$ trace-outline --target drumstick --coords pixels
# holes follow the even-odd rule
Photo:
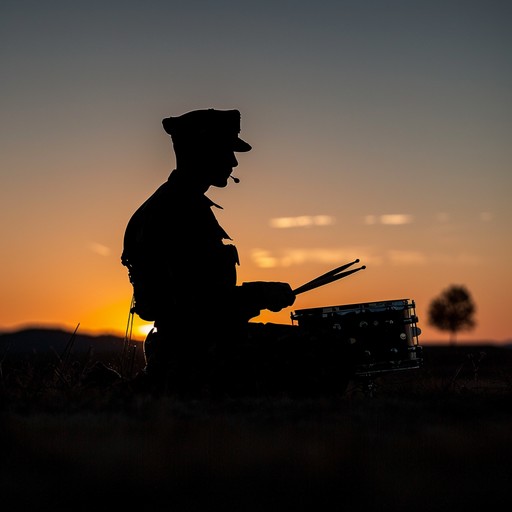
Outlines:
[[[366,268],[366,266],[362,266],[362,267],[331,276],[327,277],[328,278],[322,280],[316,279],[311,282],[305,284],[294,290],[295,295],[305,292],[330,283]]]
[[[354,264],[359,262],[361,260],[357,259],[352,262],[342,265],[334,269],[323,274],[305,284],[312,284],[317,281],[323,280],[328,277],[331,276],[338,274],[338,273],[343,271]]]
[[[352,265],[359,262],[361,260],[357,259],[352,262],[345,264],[319,276],[308,282],[303,285],[299,288],[301,289],[305,287],[309,287],[315,283],[322,281],[331,276],[335,275],[351,266]]]
[[[313,289],[335,281],[358,271],[366,268],[366,266],[362,266],[356,269],[351,270],[344,272],[340,272],[361,260],[357,259],[350,263],[343,265],[324,274],[308,282],[297,288],[293,291],[296,295]]]

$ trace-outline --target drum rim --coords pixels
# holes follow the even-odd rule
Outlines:
[[[399,304],[405,308],[406,306],[414,308],[415,307],[415,303],[414,299],[406,298],[401,299],[383,300],[339,305],[310,308],[299,309],[292,311],[291,315],[294,316],[294,315],[314,312],[321,313],[332,313],[337,311],[354,310],[359,310],[372,307],[386,307],[386,305]]]

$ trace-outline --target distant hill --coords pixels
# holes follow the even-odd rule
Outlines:
[[[60,355],[65,353],[67,346],[72,354],[78,355],[85,354],[91,351],[95,354],[100,355],[111,353],[122,352],[125,343],[123,338],[118,337],[111,335],[99,335],[97,336],[70,332],[58,329],[32,328],[29,328],[7,333],[0,333],[0,359],[7,353],[20,356],[27,355],[44,354],[50,352],[54,352]],[[138,342],[131,342],[134,344]]]
[[[16,331],[0,333],[0,361],[7,355],[25,358],[37,355],[41,356],[49,354],[63,355],[67,349],[76,357],[87,355],[100,358],[105,356],[110,357],[117,354],[121,355],[126,347],[124,338],[112,335],[96,335],[76,333],[60,329],[44,328],[27,328]],[[455,347],[451,347],[445,342],[426,342],[421,344],[424,349],[425,360],[435,359],[439,356],[444,359],[447,354],[455,354],[460,351],[474,353],[479,349],[485,349],[488,355],[500,353],[500,357],[506,356],[512,358],[512,344],[506,344],[497,345],[488,342],[465,344],[459,344]],[[142,343],[132,339],[130,352],[135,345],[137,358],[142,357]]]

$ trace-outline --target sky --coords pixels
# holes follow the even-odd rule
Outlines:
[[[295,288],[335,267],[358,258],[367,268],[346,278],[297,296],[295,304],[279,313],[264,313],[254,321],[291,323],[290,313],[303,309],[407,299],[414,301],[421,331],[420,342],[448,341],[448,334],[428,324],[428,305],[450,285],[465,285],[476,305],[475,329],[459,333],[458,340],[505,342],[512,340],[510,288],[512,284],[511,201],[512,39],[510,2],[494,0],[199,1],[66,1],[0,0],[0,62],[2,73],[0,104],[0,190],[1,288],[0,331],[33,326],[59,327],[89,333],[126,334],[132,290],[120,258],[124,231],[131,214],[168,176],[176,164],[169,136],[162,130],[161,119],[199,108],[240,109],[242,137],[254,150],[238,155],[238,183],[206,194],[224,208],[215,214],[239,250],[238,281],[285,281]],[[152,324],[134,318],[133,337],[138,340]],[[210,305],[197,297],[197,319]]]

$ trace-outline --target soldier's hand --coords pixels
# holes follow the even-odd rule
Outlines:
[[[291,287],[288,283],[280,282],[253,282],[243,283],[243,286],[249,294],[250,300],[258,309],[267,309],[274,312],[277,312],[284,308],[291,306],[295,301],[295,295]]]

